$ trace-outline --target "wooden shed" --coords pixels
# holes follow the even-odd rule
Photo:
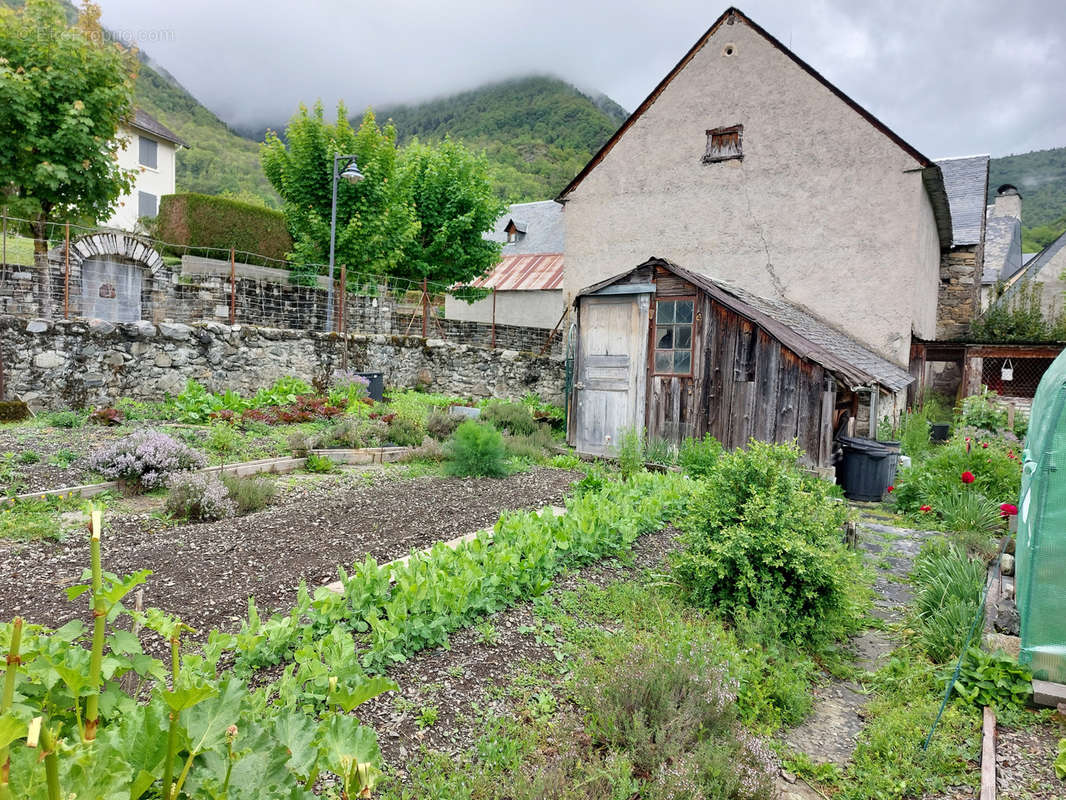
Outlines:
[[[609,455],[625,429],[644,430],[646,437],[678,444],[686,437],[714,436],[730,449],[744,445],[752,438],[775,443],[797,440],[809,465],[826,469],[832,464],[832,435],[845,413],[855,414],[860,394],[900,393],[913,379],[908,373],[808,313],[781,300],[769,300],[684,269],[664,259],[653,258],[635,268],[581,291],[576,298],[577,334],[569,438],[580,454]]]

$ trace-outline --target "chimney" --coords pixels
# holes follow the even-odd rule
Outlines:
[[[1005,184],[998,187],[991,216],[998,217],[1012,217],[1020,220],[1021,216],[1021,205],[1022,197],[1015,186],[1009,184]]]

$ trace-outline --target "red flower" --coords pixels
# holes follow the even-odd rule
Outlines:
[[[887,492],[891,493],[892,492],[894,491],[894,485],[889,485],[887,488]]]
[[[1001,516],[1004,517],[1015,515],[1019,512],[1016,505],[1009,503],[1004,503],[1000,505]]]
[[[927,505],[922,505],[919,509],[921,512],[926,513],[932,511],[931,506]]]
[[[1008,453],[1008,457],[1009,459],[1013,459],[1015,457],[1012,448]]]
[[[976,478],[973,473],[967,470],[961,474],[961,481],[965,484],[972,484]]]
[[[982,443],[982,447],[986,449],[990,446],[989,445],[987,442],[983,442],[985,443]]]

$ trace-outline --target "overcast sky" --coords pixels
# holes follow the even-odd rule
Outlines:
[[[429,98],[500,79],[534,73],[553,73],[586,90],[602,91],[628,110],[635,108],[727,6],[723,3],[670,0],[387,0],[357,3],[340,0],[182,0],[172,3],[137,0],[99,0],[105,26],[133,40],[214,112],[234,126],[282,125],[301,102],[345,100],[350,111]],[[1066,145],[1066,3],[1061,0],[817,0],[747,0],[741,10],[930,158],[991,152],[995,156]]]

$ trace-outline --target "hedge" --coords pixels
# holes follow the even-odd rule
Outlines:
[[[265,259],[242,258],[242,262],[278,266],[282,265],[271,264],[270,259],[285,260],[287,253],[293,248],[283,212],[227,198],[191,193],[182,193],[162,196],[156,222],[155,235],[162,241],[174,246],[163,249],[176,255],[182,255],[185,247],[196,248],[193,253],[220,258],[232,247],[239,251],[265,256]],[[216,249],[220,252],[205,252],[203,248]]]

